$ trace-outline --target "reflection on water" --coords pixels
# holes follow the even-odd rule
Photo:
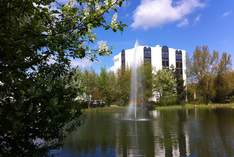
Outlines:
[[[234,157],[234,110],[226,110],[220,109],[218,110],[187,110],[163,111],[151,113],[153,119],[150,121],[127,121],[121,120],[122,113],[87,113],[87,119],[84,125],[70,135],[66,141],[63,151],[54,156],[71,157]]]

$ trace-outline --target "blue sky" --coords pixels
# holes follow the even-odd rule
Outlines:
[[[169,47],[185,49],[191,57],[191,55],[196,46],[203,45],[208,45],[211,50],[217,50],[221,52],[228,52],[234,57],[234,0],[128,0],[123,7],[119,9],[118,18],[128,25],[123,32],[118,32],[116,33],[99,29],[95,30],[98,40],[102,40],[107,41],[108,45],[112,46],[113,50],[112,56],[98,57],[98,62],[92,63],[86,60],[79,63],[82,67],[91,68],[98,72],[99,72],[101,67],[110,68],[113,64],[113,56],[120,52],[123,49],[132,48],[136,39],[141,44],[153,46],[157,44],[164,45],[168,45]]]

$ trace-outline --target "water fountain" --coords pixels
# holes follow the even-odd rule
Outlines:
[[[138,100],[140,100],[143,93],[143,90],[139,88],[142,82],[141,77],[141,75],[139,75],[138,70],[140,63],[141,62],[137,59],[137,55],[139,55],[137,50],[138,48],[138,41],[136,41],[135,44],[133,54],[134,52],[131,64],[131,82],[130,99],[129,106],[127,112],[127,120],[132,122],[129,123],[129,127],[133,129],[133,131],[131,135],[129,135],[132,142],[132,148],[128,148],[130,149],[129,153],[130,152],[129,156],[143,156],[143,155],[140,148],[139,147],[138,138],[139,138],[137,129],[138,127],[138,122],[141,121],[145,121],[149,120],[145,118],[145,116],[143,108],[141,108],[142,104],[139,103],[142,103]]]
[[[127,119],[130,120],[138,121],[142,121],[149,120],[145,118],[145,112],[143,108],[142,109],[142,104],[139,103],[142,103],[138,100],[142,99],[139,97],[143,95],[143,89],[139,90],[140,84],[142,81],[141,82],[141,77],[142,76],[138,75],[138,70],[140,63],[141,62],[137,59],[137,55],[139,55],[137,49],[139,45],[137,40],[135,43],[133,54],[134,53],[131,64],[131,86],[130,97],[130,101],[127,113]]]
[[[138,65],[137,60],[137,53],[138,41],[136,41],[135,44],[134,48],[134,52],[133,59],[131,67],[131,85],[130,98],[130,102],[128,110],[128,116],[130,116],[132,118],[137,119],[137,101],[138,85],[138,81],[137,77],[138,79],[137,69]]]

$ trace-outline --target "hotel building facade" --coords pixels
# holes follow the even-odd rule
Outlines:
[[[153,47],[151,46],[143,46],[139,45],[135,47],[135,48],[123,50],[121,52],[114,56],[114,64],[111,68],[111,71],[116,72],[121,69],[131,68],[132,63],[139,65],[138,66],[143,64],[146,63],[150,63],[152,66],[152,71],[153,73],[157,73],[157,71],[162,69],[165,68],[169,68],[174,67],[178,73],[182,75],[184,82],[186,82],[186,51],[180,49],[170,48],[167,46],[163,46],[157,45]],[[134,57],[134,53],[136,53],[135,55]]]

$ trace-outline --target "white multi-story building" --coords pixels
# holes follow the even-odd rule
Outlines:
[[[151,64],[152,66],[153,73],[155,73],[159,70],[165,68],[169,68],[173,67],[175,68],[177,72],[181,74],[185,82],[186,82],[186,51],[184,50],[172,48],[168,48],[167,46],[163,46],[157,45],[155,47],[138,45],[135,48],[123,50],[115,56],[114,57],[114,64],[111,68],[112,71],[116,72],[121,69],[130,68],[131,68],[132,63],[140,65],[146,63],[146,62]],[[135,55],[134,57],[134,53],[136,53]]]

